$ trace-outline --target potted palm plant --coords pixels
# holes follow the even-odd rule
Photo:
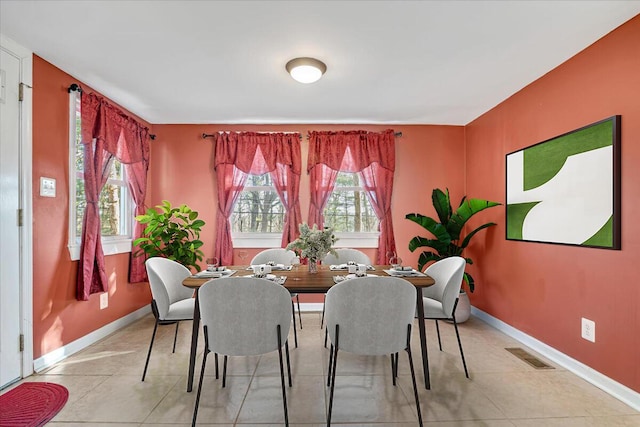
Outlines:
[[[192,267],[199,272],[201,269],[197,262],[202,260],[204,255],[201,249],[203,243],[198,237],[205,222],[197,218],[199,213],[185,204],[173,207],[170,202],[164,200],[161,205],[148,209],[145,214],[136,216],[135,219],[146,226],[142,236],[132,243],[141,249],[133,255],[138,256],[144,254],[150,257],[161,256],[178,262],[188,268]]]
[[[463,236],[463,228],[467,221],[475,214],[485,209],[500,205],[499,203],[477,198],[468,199],[464,196],[455,212],[452,208],[448,189],[444,191],[437,188],[432,191],[432,202],[438,217],[438,221],[430,217],[415,213],[407,214],[405,218],[418,224],[433,235],[433,237],[425,237],[419,236],[413,237],[409,243],[409,250],[413,252],[417,249],[424,247],[433,249],[424,251],[419,255],[418,266],[420,272],[430,262],[453,256],[461,256],[465,258],[467,264],[473,264],[473,260],[463,255],[464,250],[475,235],[483,229],[496,225],[492,222],[483,224]],[[465,300],[468,307],[468,296],[461,290],[461,297],[458,308],[461,312],[459,317],[457,309],[456,314],[456,320],[464,316],[464,308]],[[468,287],[470,292],[474,291],[475,281],[471,275],[465,271],[464,280]]]

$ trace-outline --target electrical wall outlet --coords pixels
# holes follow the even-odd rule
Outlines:
[[[583,339],[593,342],[595,342],[595,328],[596,326],[594,321],[584,318],[582,318],[582,323],[581,334]]]
[[[108,306],[108,292],[105,292],[100,294],[100,308],[101,310],[107,308]]]

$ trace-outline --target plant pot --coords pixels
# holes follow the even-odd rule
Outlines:
[[[461,323],[465,322],[469,319],[471,312],[470,307],[470,301],[468,296],[465,291],[460,291],[458,303],[456,307],[455,314],[456,322]]]

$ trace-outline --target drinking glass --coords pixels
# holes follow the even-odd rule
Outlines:
[[[390,265],[391,264],[392,264],[391,260],[396,258],[396,252],[394,251],[387,251],[386,255],[386,259]]]
[[[206,258],[207,270],[210,271],[216,271],[216,269],[219,265],[219,261],[217,257]]]
[[[401,258],[397,256],[394,256],[390,258],[389,262],[391,266],[392,269],[398,269],[402,267],[402,260]]]
[[[237,254],[240,260],[241,260],[240,265],[246,265],[246,260],[248,257],[248,252],[245,250],[241,250],[240,252],[239,250]]]
[[[296,277],[297,275],[298,270],[299,272],[300,262],[300,257],[296,256],[291,259],[292,272],[296,274],[296,276],[293,277],[292,280],[302,280],[298,277]]]

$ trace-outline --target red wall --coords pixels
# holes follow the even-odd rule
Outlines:
[[[640,259],[640,197],[640,18],[636,17],[471,123],[466,128],[466,186],[468,194],[486,196],[505,203],[505,154],[617,114],[622,115],[622,250],[618,251],[536,243],[506,241],[504,208],[492,210],[491,215],[497,224],[486,242],[480,241],[470,249],[476,260],[477,290],[471,297],[473,305],[640,393],[640,287],[638,283],[638,263]],[[592,343],[581,338],[581,316],[596,322],[596,342]]]
[[[212,169],[213,153],[212,139],[203,139],[201,134],[222,131],[297,131],[303,135],[301,146],[304,172],[301,178],[300,196],[303,221],[307,219],[309,203],[309,180],[305,170],[308,150],[307,132],[315,130],[346,130],[361,129],[376,131],[387,129],[392,126],[352,125],[298,125],[157,125],[153,128],[158,138],[152,143],[150,177],[151,194],[149,206],[155,206],[165,199],[174,204],[186,203],[199,212],[200,216],[206,223],[201,238],[204,242],[203,251],[207,254],[213,253],[217,204],[217,192],[215,184],[215,175]],[[431,204],[431,191],[435,186],[448,187],[457,200],[463,195],[464,178],[462,161],[464,157],[464,128],[453,126],[393,126],[394,131],[403,133],[402,137],[396,139],[396,168],[392,208],[396,242],[399,254],[406,264],[417,265],[418,253],[411,254],[407,248],[409,240],[417,234],[427,234],[419,227],[403,218],[407,213],[416,212],[433,215]],[[322,302],[322,297],[301,296],[301,302]],[[376,255],[376,249],[364,249],[373,259]],[[250,257],[261,249],[248,249]]]
[[[33,312],[34,358],[42,356],[134,311],[150,302],[150,292],[147,284],[131,284],[127,282],[129,254],[106,256],[106,270],[109,281],[109,307],[103,310],[99,310],[99,294],[93,294],[88,301],[77,301],[75,287],[78,261],[71,261],[67,247],[68,235],[69,174],[68,170],[69,156],[69,97],[67,89],[72,83],[82,83],[35,55],[33,61],[34,88],[33,95],[33,256],[34,263],[33,280]],[[39,181],[42,176],[56,179],[57,189],[55,198],[39,197]],[[86,91],[92,90],[83,85]]]
[[[614,251],[545,244],[505,241],[504,208],[495,208],[479,215],[471,225],[493,220],[499,224],[477,236],[469,251],[477,263],[470,268],[477,281],[476,292],[470,296],[475,306],[640,393],[640,309],[640,288],[637,283],[637,263],[640,258],[640,225],[635,220],[640,214],[640,56],[638,52],[640,36],[640,17],[636,17],[570,60],[463,128],[442,126],[392,126],[404,136],[397,141],[397,165],[393,206],[396,239],[400,255],[408,264],[416,265],[417,256],[405,249],[410,237],[423,232],[418,226],[403,219],[407,212],[433,214],[429,196],[433,187],[449,187],[454,201],[464,194],[504,202],[504,158],[505,154],[618,113],[622,115],[622,251]],[[67,248],[68,196],[68,86],[76,80],[38,57],[34,57],[33,186],[38,189],[40,175],[55,178],[58,184],[57,198],[41,198],[34,193],[34,354],[36,358],[85,335],[149,303],[148,286],[127,283],[128,254],[107,257],[107,270],[110,281],[109,309],[100,310],[97,294],[84,303],[75,300],[76,262],[70,261]],[[152,206],[167,198],[174,204],[187,203],[200,212],[207,224],[204,229],[205,253],[212,253],[215,228],[216,196],[211,162],[213,153],[211,140],[203,140],[200,135],[221,130],[294,131],[353,129],[381,130],[391,126],[339,125],[155,125],[152,130],[159,136],[152,144],[148,205]],[[580,339],[580,317],[596,321],[596,344]],[[308,207],[308,178],[304,173],[301,185],[302,214],[306,219]],[[303,159],[307,159],[307,140],[302,138]]]

